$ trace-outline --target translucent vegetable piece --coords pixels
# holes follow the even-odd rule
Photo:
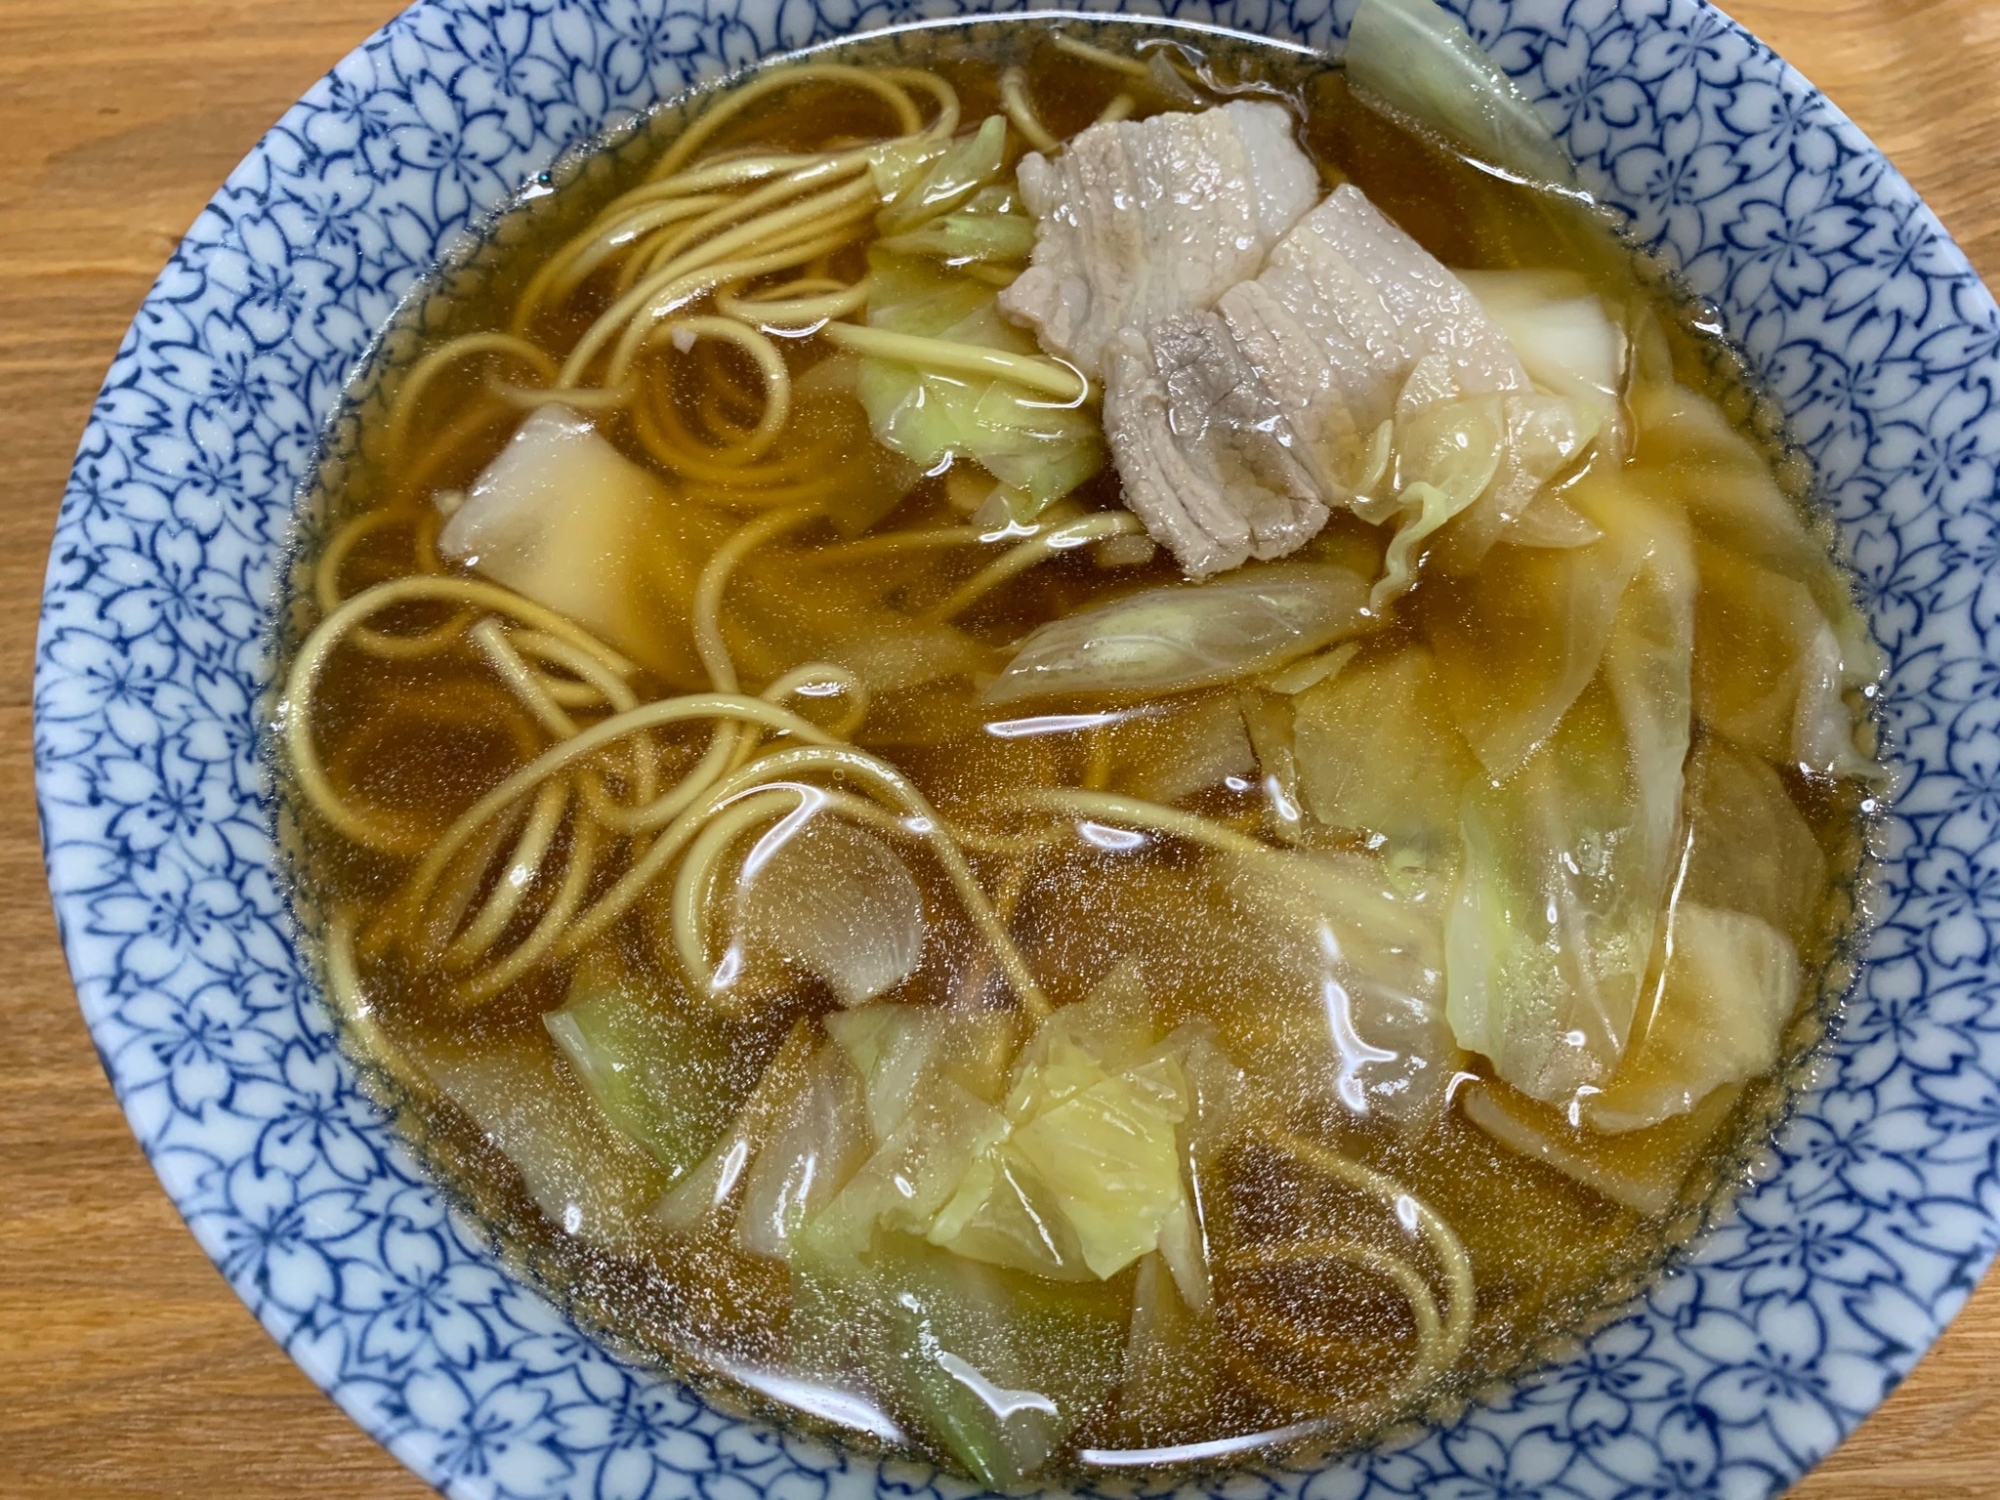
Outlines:
[[[991,115],[973,133],[957,141],[906,184],[877,217],[878,230],[886,237],[908,232],[959,207],[1000,174],[1005,155],[1007,123],[1003,115]]]
[[[529,1197],[552,1225],[587,1243],[629,1254],[655,1237],[647,1212],[667,1180],[655,1158],[606,1124],[545,1042],[533,1032],[519,1032],[507,1037],[481,1037],[475,1046],[413,1036],[403,1049],[436,1089],[471,1120],[485,1139],[513,1164]]]
[[[1571,163],[1537,110],[1455,19],[1429,0],[1362,0],[1354,15],[1342,58],[1349,80],[1364,96],[1372,96],[1407,118],[1442,135],[1477,158],[1534,183],[1567,184],[1574,177]]]
[[[1588,544],[1597,533],[1570,514],[1572,526],[1567,536],[1547,521],[1551,513],[1566,514],[1566,506],[1545,489],[1597,435],[1598,416],[1562,397],[1532,391],[1496,399],[1504,433],[1496,475],[1490,485],[1471,504],[1455,512],[1435,551],[1440,565],[1447,572],[1467,573],[1482,565],[1491,546],[1502,538],[1523,546]]]
[[[849,1378],[858,1373],[919,1440],[949,1455],[989,1487],[1016,1486],[1039,1470],[1074,1426],[1107,1403],[1120,1371],[1125,1319],[1125,1292],[1096,1282],[1061,1286],[940,1251],[906,1234],[882,1233],[856,1255],[821,1256],[810,1232],[794,1260],[793,1357]]]
[[[1108,1278],[1159,1246],[1162,1227],[1169,1216],[1189,1212],[1175,1133],[1190,1108],[1189,1087],[1175,1059],[1167,1056],[1115,1074],[1094,1059],[1097,1076],[1086,1084],[1080,1077],[1063,1098],[1046,1103],[1041,1110],[1017,1121],[1007,1149],[1038,1178],[1075,1234],[1085,1266],[1100,1279]],[[1061,1066],[1053,1057],[1045,1066]]]
[[[1027,520],[1101,470],[1106,457],[1101,433],[1092,415],[1079,408],[1037,398],[1006,381],[924,370],[897,360],[863,359],[858,390],[877,441],[929,473],[957,457],[974,461],[1019,496],[1018,520]],[[878,249],[871,254],[870,326],[1029,356],[1038,352],[1031,337],[998,317],[993,287],[955,272]]]
[[[1009,1070],[1013,1031],[1008,1016],[878,1004],[828,1018],[833,1054],[851,1071],[872,1149],[826,1208],[805,1226],[822,1256],[859,1256],[881,1229],[918,1235],[960,1256],[1058,1281],[1104,1280],[1155,1249],[1165,1254],[1192,1305],[1207,1305],[1205,1252],[1193,1204],[1190,1120],[1215,1118],[1232,1072],[1201,1031],[1184,1029],[1162,1041],[1140,988],[1110,986],[1087,1003],[1065,1007],[1046,1021]]]
[[[1876,767],[1855,748],[1856,717],[1842,696],[1857,674],[1847,664],[1838,634],[1806,585],[1763,569],[1721,548],[1705,544],[1699,550],[1702,584],[1697,616],[1695,685],[1697,710],[1703,720],[1741,746],[1778,765],[1797,765],[1823,775],[1872,774]]]
[[[1475,782],[1460,813],[1465,862],[1447,931],[1448,1016],[1460,1044],[1491,1059],[1500,1078],[1532,1097],[1556,1104],[1608,1080],[1624,1052],[1645,976],[1676,847],[1684,766],[1690,739],[1693,568],[1686,537],[1668,517],[1635,500],[1616,511],[1600,511],[1610,542],[1638,549],[1644,560],[1605,646],[1603,675],[1580,697],[1550,741],[1505,783]]]
[[[1646,1129],[1610,1136],[1569,1123],[1561,1111],[1528,1098],[1500,1084],[1484,1083],[1464,1089],[1459,1097],[1466,1118],[1506,1147],[1556,1169],[1612,1201],[1652,1218],[1674,1208],[1682,1185],[1733,1106],[1740,1090],[1731,1086],[1713,1092],[1692,1111]]]
[[[1409,858],[1429,868],[1448,868],[1456,858],[1459,793],[1479,767],[1455,727],[1438,684],[1434,659],[1423,645],[1410,645],[1391,654],[1363,659],[1293,699],[1294,739],[1301,795],[1308,810],[1323,824],[1381,836],[1391,857]]]
[[[951,142],[927,132],[913,137],[903,136],[865,148],[875,186],[885,202],[894,200],[914,181],[917,175],[951,149]]]
[[[839,1049],[821,1048],[807,1066],[804,1086],[783,1106],[774,1121],[770,1140],[748,1169],[736,1225],[737,1242],[750,1253],[786,1260],[804,1223],[836,1195],[865,1160],[872,1144],[861,1080]]]
[[[1679,886],[1682,899],[1751,914],[1776,928],[1802,949],[1816,940],[1824,929],[1819,914],[1827,891],[1826,860],[1810,828],[1772,767],[1713,736],[1706,736],[1690,758],[1687,777],[1689,851]]]
[[[879,241],[881,248],[894,254],[934,256],[955,264],[968,262],[1025,260],[1033,250],[1035,235],[1033,223],[1022,214],[961,211],[937,219],[921,229]]]
[[[1640,322],[1631,357],[1633,376],[1628,401],[1635,419],[1636,443],[1627,479],[1662,501],[1684,508],[1699,540],[1712,543],[1753,565],[1803,585],[1812,595],[1838,643],[1844,688],[1863,688],[1879,680],[1885,664],[1841,570],[1828,565],[1831,541],[1775,480],[1771,459],[1748,439],[1713,401],[1673,381],[1670,356],[1655,319]]]
[[[1628,1133],[1689,1112],[1715,1090],[1766,1073],[1778,1061],[1782,1032],[1800,996],[1800,969],[1792,942],[1769,924],[1753,916],[1681,900],[1672,912],[1665,964],[1634,1041],[1606,1089],[1585,1099],[1582,1118],[1593,1128],[1608,1133]]]
[[[701,567],[733,525],[727,516],[670,493],[660,480],[625,457],[579,413],[551,403],[526,417],[510,442],[477,478],[438,536],[439,552],[571,620],[676,683],[706,682],[691,646],[688,612]]]
[[[1491,777],[1511,776],[1550,735],[1599,669],[1625,589],[1637,572],[1644,553],[1629,535],[1619,534],[1581,548],[1561,550],[1500,546],[1490,551],[1477,573],[1464,579],[1435,580],[1418,594],[1419,610],[1436,657],[1439,683],[1457,726]]]
[[[754,1085],[781,1038],[728,1024],[691,1004],[678,992],[606,964],[580,969],[563,1008],[543,1015],[544,1026],[612,1129],[651,1152],[671,1183],[679,1180],[708,1153]]]
[[[841,1004],[851,1008],[892,990],[906,980],[921,960],[926,928],[921,890],[900,857],[881,837],[830,815],[813,813],[809,804],[800,815],[785,819],[761,836],[744,860],[734,900],[736,939],[742,952],[768,951],[826,981]]]
[[[1443,884],[1406,869],[1400,878],[1387,863],[1371,855],[1273,852],[1267,856],[1227,855],[1220,861],[1247,923],[1256,933],[1260,966],[1269,965],[1278,982],[1258,998],[1255,1015],[1223,1024],[1226,1040],[1234,1023],[1260,1032],[1261,1044],[1234,1049],[1286,1083],[1285,1092],[1327,1109],[1414,1125],[1434,1122],[1460,1053],[1444,1014]]]
[[[1622,401],[1627,355],[1627,336],[1580,274],[1542,270],[1503,270],[1459,273],[1487,313],[1502,327],[1535,385],[1592,413],[1592,426],[1618,434],[1624,423]]]
[[[862,1077],[875,1148],[838,1195],[808,1226],[824,1245],[858,1255],[879,1227],[923,1235],[983,1154],[1007,1136],[1008,1123],[991,1101],[1003,1084],[1013,1047],[1013,1019],[1006,1015],[878,1004],[828,1019],[828,1030]]]
[[[1163,1257],[1153,1254],[1139,1263],[1120,1385],[1120,1414],[1137,1433],[1158,1434],[1184,1425],[1190,1413],[1206,1410],[1213,1397],[1216,1377],[1213,1354],[1214,1320],[1188,1305]]]
[[[1256,759],[1239,705],[1230,693],[1213,693],[1180,700],[1170,712],[1140,714],[1108,731],[1111,755],[1117,767],[1115,780],[1119,790],[1146,800],[1170,804],[1202,791],[1220,787],[1231,778],[1248,778],[1256,773]]]
[[[1367,581],[1343,568],[1294,563],[1244,569],[1228,577],[1198,585],[1170,585],[1144,590],[1043,625],[1022,640],[1006,670],[981,692],[985,702],[1004,703],[1047,694],[1101,694],[1139,696],[1221,684],[1277,667],[1335,641],[1373,628],[1377,621],[1366,612]]]
[[[737,1198],[746,1176],[806,1086],[814,1047],[812,1023],[802,1020],[792,1026],[775,1055],[768,1062],[725,1133],[702,1162],[679,1181],[653,1209],[653,1221],[674,1232],[692,1229],[725,1214]]]

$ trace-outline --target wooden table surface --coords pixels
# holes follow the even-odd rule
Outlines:
[[[0,957],[0,1492],[1,1497],[416,1497],[428,1492],[333,1407],[262,1333],[185,1231],[123,1123],[76,1010],[47,902],[32,798],[30,705],[34,623],[56,503],[91,399],[122,332],[165,258],[210,193],[285,107],[397,8],[397,0],[0,0]],[[1912,179],[1990,282],[2000,273],[2000,4],[1993,0],[1737,0],[1733,12],[1824,88]],[[1802,1500],[2000,1497],[2000,1278],[1992,1278],[1899,1392],[1796,1493]]]

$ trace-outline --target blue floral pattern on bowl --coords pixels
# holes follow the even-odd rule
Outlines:
[[[278,124],[222,187],[162,275],[118,352],[82,442],[57,531],[44,603],[36,686],[38,784],[51,886],[83,1009],[131,1124],[199,1240],[272,1334],[364,1427],[453,1497],[743,1500],[964,1494],[961,1483],[748,1423],[608,1356],[502,1269],[421,1177],[343,1061],[288,936],[255,751],[254,704],[268,683],[262,640],[292,502],[346,381],[405,292],[487,212],[570,146],[686,85],[775,52],[890,23],[1021,6],[950,0],[423,0],[342,63]],[[1893,665],[1885,714],[1904,768],[1867,969],[1821,1076],[1739,1203],[1690,1260],[1564,1362],[1442,1427],[1326,1466],[1260,1468],[1185,1493],[1337,1500],[1764,1496],[1792,1481],[1873,1408],[1967,1297],[2000,1239],[2000,511],[2000,312],[1928,210],[1854,127],[1770,51],[1699,0],[1449,0],[1558,127],[1591,185],[1718,310],[1816,465]],[[1342,34],[1354,0],[1170,0],[1122,6],[1329,47]]]

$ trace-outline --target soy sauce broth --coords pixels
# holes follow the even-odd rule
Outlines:
[[[1806,988],[1777,1073],[1750,1086],[1697,1146],[1675,1207],[1647,1218],[1496,1142],[1453,1109],[1426,1133],[1298,1103],[1325,1141],[1406,1184],[1457,1229],[1474,1267],[1478,1296],[1468,1352],[1409,1403],[1383,1405],[1384,1374],[1410,1336],[1410,1310],[1376,1283],[1272,1269],[1217,1272],[1221,1341],[1263,1365],[1263,1384],[1211,1348],[1215,1377],[1175,1413],[1136,1419],[1114,1397],[1087,1411],[1045,1473],[1175,1464],[1180,1445],[1351,1445],[1533,1363],[1619,1306],[1723,1203],[1779,1117],[1849,972],[1871,808],[1865,787],[1787,774],[1786,789],[1823,853],[1827,877],[1800,960]],[[653,918],[632,916],[577,961],[539,970],[468,1009],[445,977],[368,942],[367,917],[395,898],[410,865],[342,842],[288,785],[280,818],[301,925],[316,937],[336,910],[360,913],[354,983],[367,1008],[342,1034],[428,1171],[510,1262],[583,1324],[627,1354],[752,1409],[896,1452],[913,1444],[888,1412],[855,1418],[854,1402],[808,1391],[840,1373],[799,1365],[792,1344],[795,1299],[784,1266],[746,1253],[721,1230],[592,1246],[549,1215],[485,1121],[471,1120],[434,1081],[436,1057],[502,1070],[522,1119],[588,1117],[593,1100],[563,1064],[542,1023],[593,963],[672,988]],[[1253,39],[1154,22],[1096,22],[1089,36],[1113,51],[1170,41],[1222,95],[1241,90],[1289,101],[1326,186],[1350,180],[1448,266],[1471,269],[1557,266],[1582,274],[1610,306],[1654,309],[1679,381],[1717,401],[1758,442],[1801,505],[1808,477],[1749,386],[1741,357],[1599,217],[1499,179],[1356,102],[1338,70],[1309,55]],[[470,260],[437,274],[401,311],[385,357],[358,388],[311,494],[280,636],[289,655],[318,615],[308,580],[324,538],[357,516],[471,482],[508,442],[514,421],[464,422],[486,373],[475,366],[435,381],[413,413],[423,471],[386,463],[381,397],[424,351],[472,330],[500,329],[536,268],[640,173],[679,128],[681,112],[665,107],[646,128],[565,164],[496,221]],[[1058,1007],[1079,1003],[1121,963],[1137,958],[1168,1022],[1202,1020],[1232,1057],[1302,1052],[1291,1072],[1338,1064],[1274,1020],[1267,991],[1285,982],[1241,905],[1185,847],[1150,839],[1125,848],[1079,845],[1025,869],[976,860],[988,888],[1013,890],[1010,930]],[[535,728],[476,659],[385,661],[349,651],[329,665],[315,720],[332,772],[353,795],[438,831],[531,756]],[[958,684],[880,693],[855,742],[899,766],[946,815],[975,811],[994,788],[1130,783],[1178,751],[1202,700],[1235,701],[1226,691],[1034,733]],[[1001,20],[912,30],[832,45],[820,59],[933,68],[957,89],[968,123],[998,109],[1001,69],[1023,66],[1044,124],[1062,138],[1088,124],[1131,80],[1050,46],[1047,23]],[[1224,1150],[1215,1172],[1217,1257],[1353,1213],[1247,1140]],[[1167,558],[1107,573],[1081,548],[988,595],[960,624],[995,649],[1107,595],[1178,576]],[[852,90],[797,88],[750,109],[709,145],[803,151],[882,132],[882,109]],[[912,860],[929,929],[923,960],[895,998],[939,1007],[992,980],[975,931],[934,862]],[[825,587],[802,611],[837,641],[859,589],[848,572],[803,564],[834,539],[812,537],[745,564],[731,600]],[[1081,1366],[1118,1358],[1100,1332],[1136,1294],[1131,1268],[1100,1285],[1017,1286]],[[740,1093],[779,1050],[791,1024],[834,1008],[825,986],[807,980],[735,1033],[731,1055],[714,1063],[717,1086]],[[943,553],[897,564],[889,599],[917,611],[947,594],[987,559]],[[341,572],[348,592],[410,570],[406,544],[388,527],[355,543]],[[875,530],[956,522],[948,475],[914,487]],[[1222,820],[1259,816],[1268,793],[1255,776],[1234,776],[1185,802]],[[1374,566],[1383,534],[1337,515],[1315,555]],[[541,331],[559,349],[617,296],[605,283]],[[740,629],[731,643],[754,676],[774,675],[782,656]],[[744,363],[725,350],[686,378],[749,382]],[[1108,469],[1077,494],[1085,509],[1118,504],[1117,477]],[[1324,1342],[1317,1352],[1287,1344],[1270,1320],[1272,1307]],[[1414,594],[1369,656],[1415,637]],[[826,356],[820,339],[785,345],[795,376]],[[636,462],[647,457],[615,418],[598,428]],[[648,1190],[613,1163],[608,1194]],[[422,628],[438,618],[415,608],[382,628]],[[1304,1387],[1332,1402],[1306,1411],[1285,1394]],[[1489,1072],[1476,1058],[1462,1067],[1467,1086]],[[706,395],[691,384],[677,393],[689,411]],[[687,690],[656,676],[649,693]]]

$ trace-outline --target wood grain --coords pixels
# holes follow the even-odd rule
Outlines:
[[[264,1335],[186,1234],[124,1126],[76,1010],[48,909],[32,802],[29,699],[35,612],[58,496],[89,402],[120,335],[173,244],[223,177],[291,100],[395,10],[394,0],[0,0],[0,721],[0,1260],[0,1496],[413,1498],[428,1492],[341,1415]],[[1990,281],[2000,263],[2000,7],[1991,0],[1739,0],[1734,12],[1825,89],[1912,178]],[[2000,1282],[1993,1279],[1893,1398],[1797,1492],[1801,1500],[1962,1500],[2000,1493]]]

